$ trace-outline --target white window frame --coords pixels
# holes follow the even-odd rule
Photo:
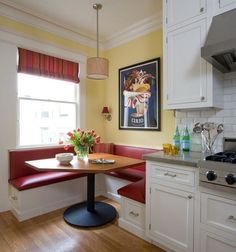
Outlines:
[[[20,101],[23,100],[34,101],[53,102],[57,103],[74,104],[75,106],[75,119],[76,123],[75,128],[76,128],[80,127],[78,123],[79,121],[79,103],[80,105],[79,98],[79,88],[77,84],[76,84],[74,92],[75,92],[75,102],[50,99],[29,98],[27,97],[20,97],[17,92],[17,137],[17,146],[20,148],[42,147],[55,146],[59,145],[59,142],[58,144],[54,143],[43,144],[25,145],[20,144]],[[17,89],[18,91],[18,76],[17,78]],[[19,74],[18,72],[17,75]],[[38,76],[41,77],[43,76]]]

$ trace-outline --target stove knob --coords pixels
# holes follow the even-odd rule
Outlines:
[[[225,181],[226,179],[227,184],[232,185],[236,182],[236,176],[233,175],[233,174],[229,174],[225,176]]]
[[[207,171],[206,174],[206,176],[209,181],[213,181],[216,180],[217,176],[217,175],[212,169],[211,171]]]

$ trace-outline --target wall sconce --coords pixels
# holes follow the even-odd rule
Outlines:
[[[109,121],[111,121],[112,117],[109,111],[108,107],[104,106],[102,110],[102,115]]]

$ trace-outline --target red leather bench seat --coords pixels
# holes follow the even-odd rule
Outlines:
[[[119,189],[118,190],[118,194],[131,199],[145,204],[145,178],[142,179],[138,181],[125,186]]]
[[[11,180],[8,182],[20,191],[51,184],[60,182],[77,178],[82,177],[87,175],[76,172],[42,172],[35,174],[21,177]]]
[[[25,163],[25,161],[34,160],[39,159],[52,158],[58,153],[66,152],[61,145],[61,147],[29,149],[25,149],[9,150],[9,183],[19,190],[24,190],[28,189],[42,186],[50,184],[64,181],[77,178],[79,177],[86,176],[86,174],[80,174],[76,172],[73,173],[69,172],[40,172],[29,167]],[[67,152],[73,152],[73,148],[70,148]]]
[[[129,168],[123,169],[116,171],[114,171],[106,173],[108,175],[119,178],[127,180],[133,182],[135,182],[139,180],[144,178],[145,176],[145,171],[143,171],[135,169],[136,167],[134,168]]]

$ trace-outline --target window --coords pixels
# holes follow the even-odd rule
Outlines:
[[[77,89],[78,85],[72,82],[65,81],[49,78],[41,77],[34,75],[18,73],[18,88],[19,110],[19,145],[33,145],[56,144],[65,137],[66,133],[77,127],[76,126],[77,96]]]

